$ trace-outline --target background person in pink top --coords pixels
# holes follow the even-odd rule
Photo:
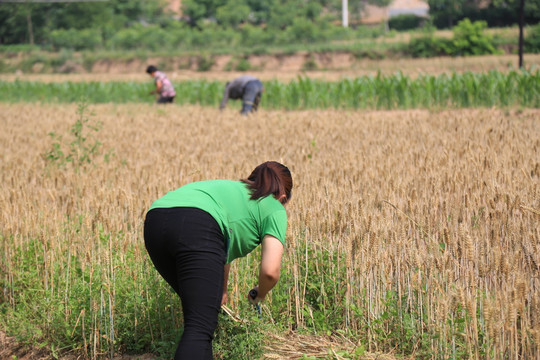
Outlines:
[[[157,69],[154,65],[149,65],[146,70],[149,75],[154,78],[156,89],[150,92],[150,94],[159,94],[159,98],[157,100],[157,104],[172,103],[176,94],[176,93],[172,84],[165,74]]]

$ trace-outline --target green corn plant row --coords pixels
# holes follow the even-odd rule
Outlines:
[[[504,106],[520,106],[536,108],[540,107],[540,71],[519,71],[505,73],[494,71],[483,73],[458,73],[435,75],[421,75],[415,78],[403,74],[367,76],[348,78],[332,82],[301,77],[288,83],[283,83],[276,80],[264,82],[265,90],[262,102],[263,108],[292,110],[333,108],[338,109],[380,109],[455,108]],[[47,83],[23,81],[0,82],[0,101],[9,102],[77,102],[82,98],[91,103],[122,103],[143,102],[150,103],[155,100],[148,93],[154,85],[150,83],[126,82],[75,82]],[[176,104],[199,104],[203,106],[217,106],[222,96],[225,83],[216,81],[194,80],[174,83],[177,90]]]

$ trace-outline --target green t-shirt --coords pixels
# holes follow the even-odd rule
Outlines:
[[[153,203],[149,210],[156,208],[193,207],[206,211],[215,219],[220,226],[228,245],[228,251],[227,264],[239,257],[245,256],[260,244],[265,235],[272,235],[284,244],[287,224],[287,217],[285,209],[281,203],[271,195],[257,200],[250,200],[250,191],[246,184],[240,181],[222,180],[210,180],[191,183],[168,193]]]

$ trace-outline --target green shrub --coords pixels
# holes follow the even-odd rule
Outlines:
[[[145,27],[139,33],[139,40],[140,42],[139,47],[147,49],[154,51],[160,50],[166,48],[171,48],[174,38],[170,31],[157,26],[151,26]]]
[[[274,34],[273,34],[265,29],[251,25],[247,24],[242,27],[240,31],[241,39],[241,44],[248,47],[256,46],[260,48],[262,44],[272,44],[274,41]]]
[[[311,53],[305,60],[302,66],[302,70],[306,71],[310,71],[317,70],[318,67],[313,55]]]
[[[365,49],[353,50],[353,55],[358,59],[367,58],[373,60],[381,60],[385,58],[386,58],[386,56],[385,52],[371,48],[369,48]]]
[[[287,42],[310,42],[317,41],[320,37],[320,32],[318,28],[315,23],[309,20],[302,18],[295,18],[292,25],[287,28],[284,33],[289,41]]]
[[[253,311],[253,315],[247,322],[236,322],[223,313],[220,314],[217,328],[215,332],[215,339],[213,342],[213,349],[216,359],[259,359],[262,357],[264,337],[264,329],[268,326],[261,321]]]
[[[215,64],[215,60],[212,56],[208,55],[203,55],[198,58],[197,69],[197,70],[202,72],[211,70],[212,66]]]
[[[248,5],[244,1],[240,0],[230,0],[225,3],[225,5],[218,7],[216,11],[216,17],[218,22],[222,25],[228,27],[236,28],[240,24],[248,20],[251,11]]]
[[[498,52],[494,45],[492,36],[483,32],[487,27],[487,23],[484,21],[478,21],[472,22],[468,19],[464,19],[458,23],[458,25],[453,28],[453,37],[452,41],[453,49],[452,55],[472,55],[495,54]]]
[[[435,37],[431,34],[420,37],[411,39],[407,47],[404,48],[404,52],[409,54],[414,57],[432,57],[444,55],[451,53],[451,43],[448,39]]]
[[[83,29],[79,30],[75,29],[60,29],[51,31],[49,39],[55,49],[71,49],[75,50],[92,49],[102,46],[102,37],[100,29]]]
[[[62,135],[51,131],[49,135],[53,140],[50,150],[44,153],[43,157],[49,164],[64,167],[70,162],[77,171],[85,164],[91,163],[100,150],[101,142],[97,140],[95,136],[102,126],[100,122],[93,119],[94,113],[89,112],[88,105],[85,101],[78,103],[77,118],[70,130],[69,140],[64,139]]]
[[[394,29],[400,31],[404,31],[419,28],[421,24],[425,22],[425,18],[412,14],[404,14],[392,17],[391,17],[388,22],[389,29]]]
[[[405,53],[409,54],[414,57],[429,57],[445,55],[458,56],[493,54],[499,53],[495,46],[495,43],[492,36],[483,32],[487,27],[487,23],[483,21],[472,22],[468,19],[464,19],[457,24],[453,30],[453,39],[448,39],[434,36],[432,31],[428,30],[424,36],[418,38],[414,38],[409,42],[408,46],[403,49]]]
[[[248,60],[247,58],[243,57],[239,59],[235,67],[235,70],[238,71],[247,71],[251,69],[251,64]]]
[[[540,53],[540,23],[530,28],[529,29],[528,33],[524,40],[524,44],[525,52],[532,53]]]
[[[114,49],[133,49],[139,47],[139,33],[136,28],[129,28],[118,31],[107,43],[107,47]]]
[[[171,48],[176,39],[172,32],[157,26],[135,26],[120,31],[110,38],[107,44],[108,47],[114,49],[123,49],[127,50],[134,49],[148,49],[154,51],[166,48]]]
[[[37,70],[41,72],[47,70],[51,67],[51,63],[54,63],[58,58],[62,58],[64,62],[72,57],[65,57],[63,56],[69,53],[72,54],[72,51],[68,50],[61,50],[57,57],[48,57],[45,53],[41,52],[36,52],[32,54],[28,57],[23,59],[16,67],[24,72],[33,72]],[[36,64],[38,68],[36,70]],[[12,64],[12,68],[14,67]]]

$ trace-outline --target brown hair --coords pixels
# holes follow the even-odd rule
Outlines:
[[[273,161],[268,161],[261,164],[254,169],[247,179],[242,179],[241,181],[247,184],[251,191],[251,199],[255,200],[272,194],[277,200],[283,194],[287,197],[283,200],[280,200],[283,205],[291,199],[293,183],[290,170],[285,166],[280,163]]]

